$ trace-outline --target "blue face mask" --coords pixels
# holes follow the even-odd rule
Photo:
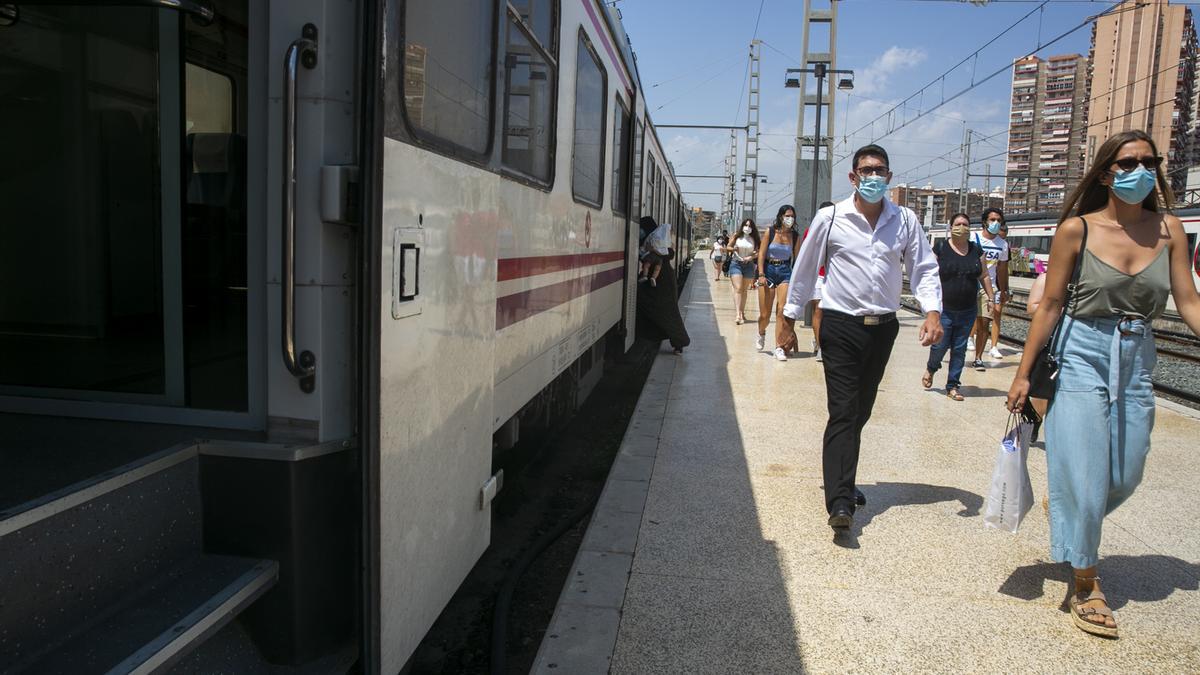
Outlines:
[[[885,195],[888,183],[885,178],[878,176],[867,176],[865,177],[860,177],[857,190],[859,195],[866,201],[873,204],[880,202]]]
[[[1118,198],[1129,204],[1139,204],[1154,190],[1156,182],[1156,175],[1142,166],[1139,166],[1132,171],[1119,171],[1115,173],[1111,189]]]
[[[1001,224],[1000,221],[988,221],[986,229],[991,234],[995,235],[999,233]]]

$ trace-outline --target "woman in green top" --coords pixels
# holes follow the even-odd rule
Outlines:
[[[1060,365],[1056,392],[1045,419],[1052,558],[1074,568],[1074,593],[1070,602],[1074,624],[1089,633],[1116,638],[1117,625],[1100,588],[1097,566],[1103,518],[1129,497],[1141,479],[1154,420],[1155,405],[1151,377],[1156,357],[1151,321],[1162,313],[1171,292],[1181,317],[1194,332],[1200,333],[1200,298],[1191,279],[1186,236],[1178,218],[1159,211],[1171,206],[1172,194],[1161,168],[1162,160],[1150,135],[1137,130],[1115,134],[1098,149],[1092,166],[1066,202],[1052,246],[1044,296],[1033,317],[1023,356],[1006,400],[1010,410],[1021,410],[1029,393],[1031,368],[1058,321],[1078,256],[1081,272],[1055,347]]]

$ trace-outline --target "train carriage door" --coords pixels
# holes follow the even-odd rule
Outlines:
[[[367,624],[372,671],[398,673],[489,543],[492,501],[500,481],[491,477],[494,356],[498,317],[496,252],[502,170],[518,172],[525,181],[539,182],[550,172],[552,129],[545,120],[553,108],[554,61],[543,52],[557,26],[547,1],[443,0],[436,2],[387,2],[381,28],[383,54],[373,208],[367,268],[375,286],[366,313],[372,317],[367,349],[368,453],[368,521],[370,536]],[[502,99],[497,91],[507,84],[510,95]]]
[[[252,283],[258,265],[248,265],[247,195],[248,65],[248,0],[208,2],[15,3],[13,22],[0,27],[0,251],[0,411],[255,428],[264,420],[263,397],[251,394],[263,385],[252,364],[262,362],[262,350],[251,346],[263,290]]]

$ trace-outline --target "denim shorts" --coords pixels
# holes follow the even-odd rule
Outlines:
[[[729,268],[728,277],[741,276],[749,279],[753,279],[755,274],[756,264],[753,260],[740,261],[732,260]]]
[[[768,286],[773,288],[783,283],[789,283],[792,270],[790,263],[767,263],[764,275],[767,280]]]

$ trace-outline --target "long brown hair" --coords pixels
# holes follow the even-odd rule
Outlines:
[[[1105,208],[1109,199],[1109,186],[1101,183],[1100,179],[1108,174],[1122,146],[1128,142],[1143,141],[1149,144],[1155,156],[1159,154],[1156,145],[1150,135],[1141,130],[1130,130],[1115,134],[1105,141],[1096,152],[1091,167],[1065,202],[1059,218],[1059,224],[1071,217],[1084,215]],[[1142,203],[1142,207],[1150,211],[1159,212],[1160,206],[1165,210],[1170,210],[1174,201],[1173,193],[1167,181],[1161,165],[1156,170],[1157,191],[1151,192]]]
[[[738,238],[742,237],[746,237],[752,240],[756,252],[760,245],[760,237],[758,229],[753,219],[747,218],[742,221],[739,227],[729,245],[735,246]],[[742,232],[742,228],[747,225],[751,226],[751,235],[746,235]]]

